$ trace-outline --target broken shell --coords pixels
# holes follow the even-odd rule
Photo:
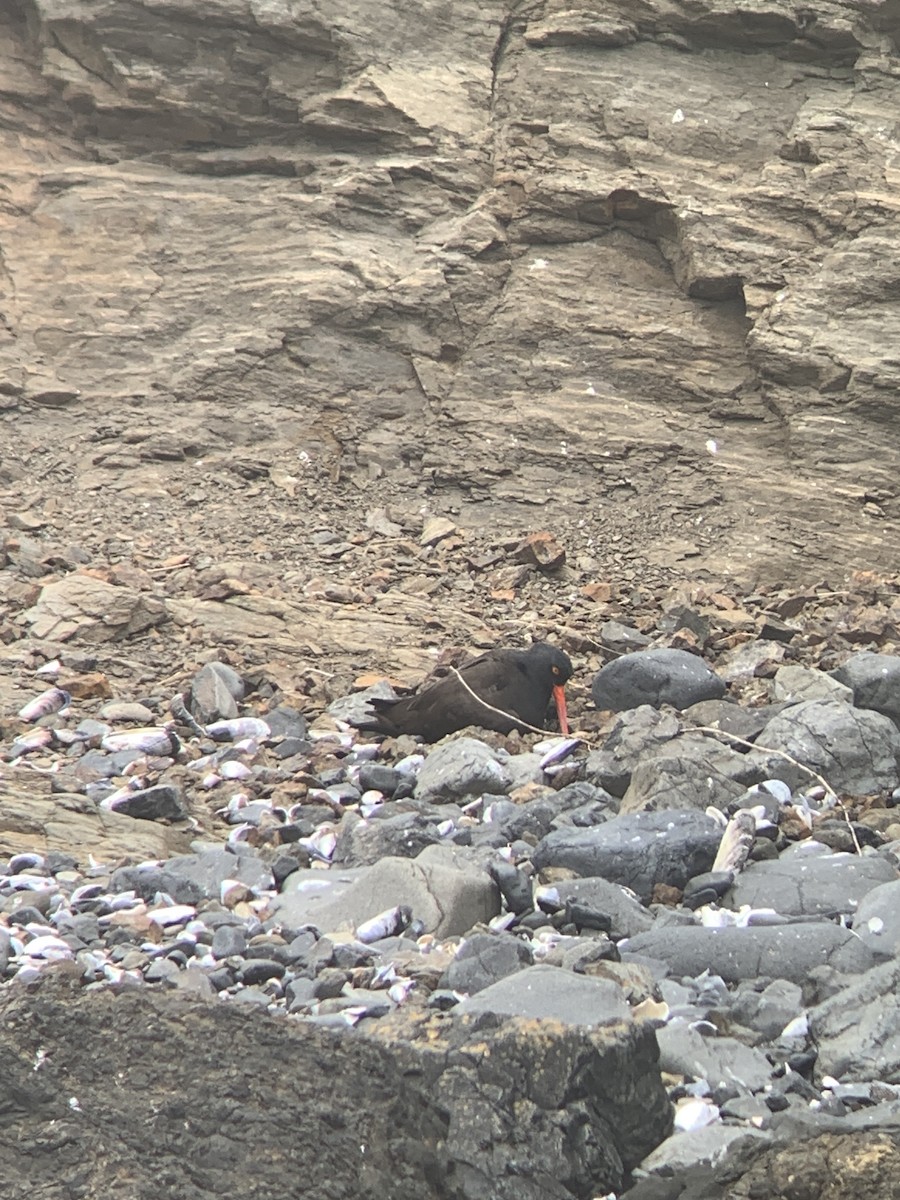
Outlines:
[[[356,929],[354,936],[361,942],[368,944],[382,939],[400,934],[406,930],[412,921],[412,909],[407,905],[398,905],[380,913],[359,925]]]
[[[14,758],[31,753],[49,746],[54,742],[54,732],[49,728],[44,727],[15,738],[10,747],[10,754]]]
[[[41,958],[49,960],[57,960],[74,957],[72,948],[61,938],[54,934],[49,934],[36,937],[29,941],[25,947],[25,955],[32,958]]]
[[[259,718],[248,717],[216,721],[207,726],[205,732],[216,741],[232,741],[242,738],[249,737],[258,738],[264,740],[271,737],[271,730],[268,724]]]
[[[575,738],[557,738],[544,740],[534,747],[534,752],[542,755],[539,765],[542,770],[546,770],[550,766],[560,762],[571,754],[581,743],[581,739]]]
[[[706,1100],[698,1098],[689,1098],[679,1102],[675,1112],[674,1121],[675,1129],[680,1132],[692,1132],[711,1124],[719,1119],[719,1110],[717,1106]]]
[[[196,909],[191,905],[183,905],[169,904],[148,912],[148,916],[151,921],[163,927],[185,923],[196,916]]]
[[[101,740],[101,747],[112,753],[132,750],[157,756],[174,757],[180,749],[180,741],[174,733],[163,727],[149,727],[130,730],[108,735]]]
[[[7,865],[7,871],[12,875],[18,874],[19,872],[30,869],[40,868],[44,866],[44,860],[43,856],[35,852],[25,852],[11,856]]]
[[[55,659],[46,663],[35,671],[35,675],[41,678],[54,679],[61,673],[62,665],[59,659]]]
[[[57,687],[48,689],[20,709],[17,716],[22,720],[28,722],[33,722],[52,714],[58,712],[68,706],[71,700],[70,694],[64,690]]]
[[[253,773],[251,769],[245,763],[234,760],[229,760],[222,763],[219,768],[219,772],[222,778],[232,780],[242,780],[251,777]]]

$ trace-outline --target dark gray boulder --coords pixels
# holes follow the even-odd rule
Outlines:
[[[681,710],[701,701],[722,698],[727,686],[702,659],[685,651],[669,649],[654,649],[627,654],[605,665],[595,677],[592,686],[592,695],[597,708],[604,710],[622,711],[645,704],[658,708],[665,704]]]
[[[872,709],[889,717],[900,726],[900,656],[881,654],[863,651],[852,656],[843,664],[831,673],[832,677],[851,689],[854,703],[859,708]]]
[[[814,782],[809,773],[782,756],[768,751],[781,751],[822,776],[835,791],[859,796],[895,788],[900,778],[900,731],[891,719],[875,711],[858,708],[840,700],[809,700],[790,707],[769,722],[759,736],[757,746],[748,756],[769,777],[781,779],[792,787],[809,787]]]
[[[721,827],[710,817],[695,811],[638,812],[616,816],[601,825],[587,828],[565,827],[552,831],[534,848],[533,863],[537,869],[551,866],[566,867],[583,876],[598,876],[630,888],[643,900],[649,901],[655,886],[662,883],[682,889],[690,878],[711,868],[721,839]]]

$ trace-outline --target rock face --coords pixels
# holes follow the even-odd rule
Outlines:
[[[689,558],[697,565],[784,578],[801,564],[882,562],[900,547],[891,392],[895,385],[894,153],[882,129],[900,101],[892,66],[893,14],[884,6],[828,2],[811,15],[793,5],[606,3],[596,16],[540,3],[511,20],[503,6],[421,4],[414,31],[401,7],[343,3],[313,14],[287,1],[175,5],[24,0],[0,13],[5,291],[1,394],[31,478],[63,454],[75,485],[57,510],[76,519],[95,490],[115,489],[124,523],[148,499],[169,496],[168,476],[190,491],[193,461],[239,447],[247,471],[262,448],[282,484],[304,490],[303,472],[390,479],[395,490],[426,479],[441,501],[515,525],[525,504],[543,503],[549,521],[588,496],[583,535],[655,566]],[[43,451],[29,449],[38,414]],[[158,403],[169,419],[142,415]]]
[[[7,1080],[6,1120],[16,1137],[5,1139],[0,1155],[7,1200],[22,1200],[37,1190],[54,1200],[75,1194],[109,1194],[127,1173],[131,1195],[150,1195],[164,1178],[168,1191],[194,1200],[232,1194],[260,1200],[281,1188],[286,1177],[303,1178],[306,1194],[324,1197],[463,1199],[486,1195],[533,1200],[591,1195],[591,1187],[618,1191],[625,1175],[667,1132],[672,1118],[658,1072],[655,1038],[649,1027],[617,1026],[592,1031],[548,1024],[540,1040],[514,1021],[497,1030],[464,1018],[385,1025],[374,1038],[347,1037],[285,1022],[275,1034],[269,1017],[238,1007],[175,1002],[131,995],[74,995],[58,980],[3,993],[1,1045]],[[99,1141],[87,1113],[102,1124],[105,1136]],[[54,1154],[45,1153],[47,1137],[53,1138]],[[315,1138],[294,1135],[315,1128]],[[505,1082],[498,1092],[492,1073]]]

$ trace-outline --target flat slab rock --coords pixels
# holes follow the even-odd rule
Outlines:
[[[874,854],[859,856],[839,853],[808,856],[790,854],[780,859],[749,864],[738,876],[722,902],[729,908],[738,909],[745,905],[755,908],[770,907],[783,916],[840,914],[853,915],[863,897],[881,885],[898,879],[898,873],[887,858]]]
[[[193,1200],[229,1196],[260,1200],[283,1194],[288,1161],[292,1178],[303,1180],[303,1194],[327,1200],[478,1200],[566,1200],[621,1190],[625,1174],[670,1132],[672,1116],[659,1075],[654,1032],[632,1023],[592,1030],[558,1024],[407,1015],[381,1022],[374,1036],[334,1032],[226,1004],[204,1005],[146,992],[84,993],[63,969],[28,989],[15,987],[0,995],[0,1047],[9,1097],[0,1157],[5,1200],[68,1200],[73,1195],[112,1196],[127,1177],[129,1196],[157,1195],[163,1178],[167,1195]],[[286,1137],[285,1130],[312,1130],[316,1137]]]
[[[869,970],[876,960],[871,951],[850,931],[824,921],[794,925],[715,929],[698,926],[662,929],[640,934],[619,946],[624,960],[638,955],[663,960],[674,975],[695,977],[707,970],[729,983],[762,977],[779,978],[803,984],[814,967],[824,965],[849,974],[858,974]]]
[[[582,876],[597,876],[628,887],[646,902],[659,882],[683,889],[689,879],[711,869],[721,838],[721,827],[710,817],[696,811],[634,812],[615,817],[601,825],[587,828],[566,827],[553,831],[540,841],[532,856],[536,869],[552,866],[569,868]]]
[[[535,1019],[549,1019],[567,1024],[584,1025],[601,1025],[630,1020],[630,1010],[622,989],[613,982],[581,975],[553,966],[535,965],[497,982],[460,1002],[455,1011],[461,1013],[491,1013]]]

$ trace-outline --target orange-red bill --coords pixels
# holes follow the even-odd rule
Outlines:
[[[561,734],[567,736],[569,732],[565,695],[563,685],[558,684],[553,686],[553,697],[555,702]]]

